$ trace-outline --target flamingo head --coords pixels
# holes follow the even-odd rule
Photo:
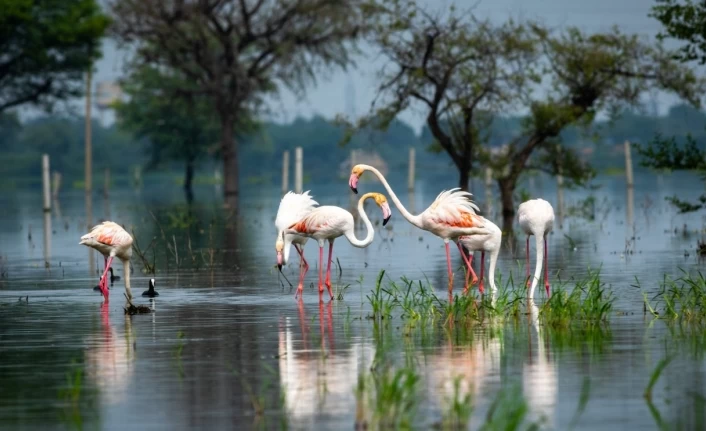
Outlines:
[[[377,193],[373,193],[373,196],[376,203],[382,209],[383,217],[383,226],[385,226],[391,217],[391,211],[389,205],[386,198],[383,194]]]
[[[349,181],[349,185],[352,191],[357,194],[358,193],[357,189],[357,185],[360,177],[363,174],[364,170],[361,165],[357,165],[352,168],[351,175]]]
[[[282,235],[279,235],[275,245],[275,248],[277,256],[277,265],[280,272],[283,265],[283,256],[284,242],[283,238],[284,234],[283,232]]]

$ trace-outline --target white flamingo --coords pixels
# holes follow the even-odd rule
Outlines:
[[[97,225],[91,229],[89,233],[82,236],[79,244],[88,246],[97,250],[107,258],[104,272],[100,279],[99,286],[106,302],[109,300],[109,293],[106,276],[112,264],[113,258],[117,257],[122,261],[124,269],[124,274],[125,288],[128,300],[132,300],[132,295],[130,285],[130,260],[132,253],[132,248],[133,238],[119,225],[111,221],[106,221],[101,224]]]
[[[309,239],[305,236],[290,234],[283,234],[288,227],[302,219],[314,209],[319,204],[309,195],[309,191],[302,193],[295,193],[290,191],[286,193],[280,202],[275,222],[277,233],[275,248],[277,255],[277,264],[280,271],[283,265],[287,264],[289,259],[290,247],[293,244],[300,257],[300,274],[297,295],[302,291],[304,277],[309,267],[303,253],[303,247]]]
[[[376,175],[386,189],[395,205],[406,220],[416,227],[430,232],[443,239],[445,243],[450,293],[453,286],[453,275],[451,264],[449,240],[456,242],[463,259],[475,280],[477,278],[465,254],[457,240],[460,236],[488,233],[483,227],[482,218],[475,212],[480,210],[471,199],[472,195],[457,188],[441,192],[430,206],[423,212],[417,215],[412,215],[402,204],[380,171],[369,165],[360,164],[353,167],[349,181],[349,185],[352,191],[357,193],[357,185],[360,177],[365,171],[369,171]],[[466,284],[464,290],[469,289]]]
[[[333,243],[335,239],[344,235],[352,245],[359,248],[367,247],[374,240],[374,229],[364,210],[363,204],[366,199],[374,199],[377,205],[382,209],[383,217],[383,227],[388,221],[391,216],[391,212],[385,196],[379,193],[367,193],[361,197],[358,203],[358,213],[366,225],[367,233],[366,237],[361,241],[355,237],[353,215],[345,209],[335,206],[325,206],[317,207],[300,220],[290,226],[282,233],[306,236],[317,240],[320,248],[319,283],[319,291],[320,299],[323,292],[322,275],[324,241],[329,240],[329,253],[325,284],[332,300],[333,298],[330,277]],[[303,285],[299,284],[297,292],[297,297],[302,293]]]
[[[518,209],[518,214],[519,224],[527,236],[526,243],[526,276],[529,284],[529,236],[534,235],[536,238],[536,266],[530,289],[529,298],[533,299],[534,291],[539,281],[541,274],[543,263],[545,271],[544,278],[546,293],[549,298],[550,292],[550,287],[548,273],[548,251],[546,238],[548,233],[552,231],[555,217],[553,207],[546,201],[542,199],[533,199],[525,202],[520,205]]]
[[[484,217],[480,217],[487,233],[459,237],[458,241],[465,249],[469,251],[469,263],[472,264],[473,256],[473,251],[481,251],[481,262],[479,292],[484,293],[484,284],[483,280],[484,276],[485,254],[486,252],[490,253],[490,258],[488,279],[490,284],[492,297],[494,298],[497,292],[495,281],[495,268],[502,241],[502,232],[497,225]],[[468,287],[468,274],[466,277],[466,290]]]

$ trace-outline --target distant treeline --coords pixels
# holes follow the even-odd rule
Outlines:
[[[290,149],[292,162],[296,146],[304,147],[305,181],[328,181],[346,174],[344,164],[354,148],[369,154],[376,152],[386,163],[391,176],[406,176],[408,148],[417,148],[418,177],[455,177],[448,170],[450,162],[446,155],[428,151],[434,143],[426,126],[418,136],[409,124],[396,120],[386,132],[361,132],[345,147],[339,146],[344,130],[323,117],[299,118],[288,124],[265,123],[254,133],[241,139],[241,168],[244,183],[278,183],[280,179],[282,152]],[[5,187],[23,183],[35,183],[39,181],[41,153],[49,153],[53,170],[61,172],[67,184],[83,180],[84,158],[84,119],[79,117],[46,116],[21,123],[14,114],[3,114],[0,119],[0,179]],[[626,140],[644,143],[652,139],[659,133],[680,138],[690,133],[703,149],[706,144],[706,114],[685,105],[676,105],[664,117],[631,112],[623,113],[617,120],[597,122],[591,130],[567,129],[560,138],[568,145],[581,148],[583,156],[600,172],[621,170],[624,166],[622,142]],[[136,167],[141,167],[146,176],[153,172],[174,172],[175,176],[182,176],[183,163],[166,161],[151,167],[149,143],[135,138],[114,126],[105,127],[95,120],[92,125],[93,135],[94,169],[96,176],[106,167],[110,167],[112,175],[118,181],[129,177]],[[497,118],[485,133],[491,146],[501,146],[521,130],[521,118]],[[206,161],[197,168],[197,175],[212,176],[219,163]]]

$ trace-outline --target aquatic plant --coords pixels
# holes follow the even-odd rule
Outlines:
[[[706,279],[700,271],[697,275],[692,275],[682,270],[683,275],[674,280],[665,275],[660,285],[658,293],[649,300],[647,294],[643,292],[645,306],[654,317],[670,320],[676,320],[700,324],[706,323]],[[636,287],[640,288],[639,280]]]
[[[554,287],[554,291],[550,299],[541,307],[540,316],[546,324],[557,327],[567,327],[573,323],[579,322],[589,324],[595,324],[607,322],[615,298],[601,281],[599,273],[589,270],[588,278],[576,282],[571,293],[560,284]]]

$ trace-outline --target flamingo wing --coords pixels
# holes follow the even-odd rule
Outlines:
[[[300,194],[291,192],[286,193],[280,202],[275,222],[275,226],[279,232],[288,228],[293,224],[301,220],[314,209],[319,204],[309,195],[309,191]]]
[[[460,228],[484,227],[483,220],[477,213],[479,210],[478,206],[471,200],[472,194],[468,192],[461,191],[458,187],[450,190],[441,192],[430,206],[423,213],[424,217],[432,220],[437,223]]]
[[[91,242],[95,242],[110,246],[130,246],[133,241],[132,237],[119,225],[116,223],[107,221],[97,225],[87,234],[82,236],[80,244],[86,244]]]
[[[299,234],[306,235],[312,235],[316,233],[327,233],[342,232],[346,223],[345,212],[352,220],[352,215],[345,210],[341,208],[333,206],[322,206],[314,209],[304,217],[287,227]]]

